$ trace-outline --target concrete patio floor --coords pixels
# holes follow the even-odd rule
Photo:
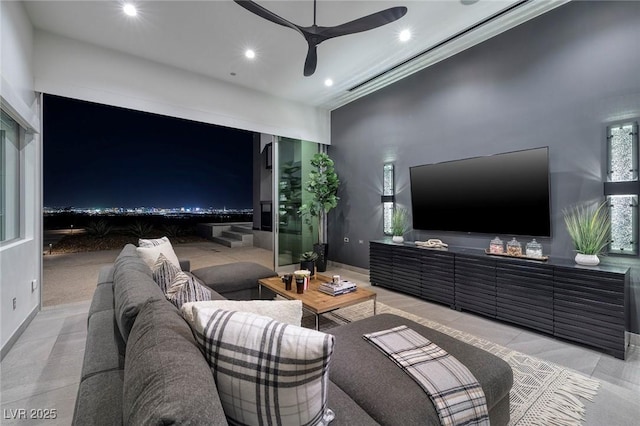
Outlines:
[[[42,307],[48,307],[58,305],[90,300],[95,289],[99,270],[102,266],[113,263],[121,249],[116,250],[44,255],[43,266]],[[245,247],[231,248],[211,242],[199,242],[173,245],[178,258],[191,260],[191,270],[207,266],[243,261],[252,261],[273,269],[272,252],[263,249],[252,247]]]

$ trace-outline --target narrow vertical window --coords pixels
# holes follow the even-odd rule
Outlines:
[[[609,253],[618,254],[628,254],[633,255],[638,254],[638,198],[640,194],[640,186],[638,180],[638,127],[637,122],[628,122],[612,125],[607,128],[607,181],[605,185],[605,195],[607,196],[610,213],[611,227],[611,242],[609,246]]]
[[[20,236],[20,154],[21,150],[20,137],[20,127],[16,121],[3,111],[1,111],[0,128],[0,242],[16,239]]]

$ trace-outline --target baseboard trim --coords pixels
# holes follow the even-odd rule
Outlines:
[[[8,340],[6,344],[4,345],[0,351],[0,361],[4,359],[15,343],[26,329],[37,314],[40,310],[40,306],[36,306],[28,316],[22,323],[14,333]]]
[[[632,345],[636,346],[640,346],[640,334],[630,333],[632,332],[627,332],[628,340],[629,344]]]
[[[370,274],[369,273],[369,269],[362,268],[351,265],[341,263],[329,260],[328,262],[328,266],[332,266],[349,270],[366,275]]]

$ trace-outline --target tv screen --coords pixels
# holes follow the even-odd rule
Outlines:
[[[500,235],[551,236],[548,147],[533,149],[412,167],[410,173],[413,229],[482,233]]]

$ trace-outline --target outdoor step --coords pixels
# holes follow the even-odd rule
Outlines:
[[[228,237],[211,237],[211,240],[219,244],[232,248],[245,246],[245,245],[241,240],[226,238]]]
[[[242,241],[244,243],[248,245],[252,245],[253,243],[253,234],[251,233],[244,233],[232,231],[222,231],[221,236],[229,239]]]
[[[230,227],[230,231],[245,234],[253,234],[253,230],[251,227],[242,225],[233,225]]]

